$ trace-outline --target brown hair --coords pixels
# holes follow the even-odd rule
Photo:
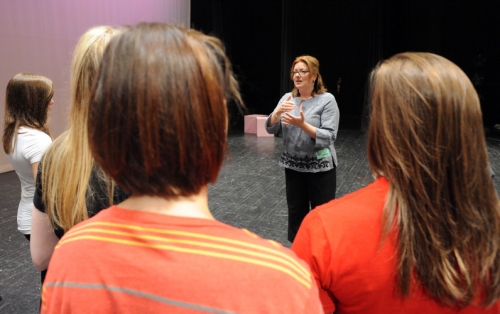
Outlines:
[[[464,307],[481,298],[485,305],[492,305],[500,297],[500,206],[489,171],[487,150],[482,127],[482,118],[478,96],[467,76],[454,64],[445,58],[429,53],[401,53],[379,64],[371,74],[371,94],[372,114],[368,137],[368,159],[373,172],[378,176],[387,178],[390,184],[383,217],[384,231],[383,239],[394,230],[396,235],[398,260],[397,269],[398,290],[402,296],[409,296],[411,283],[415,278],[434,301],[447,306]]]
[[[6,89],[5,112],[3,138],[3,148],[6,154],[11,153],[16,142],[18,129],[23,126],[39,130],[49,135],[48,122],[48,108],[54,93],[53,81],[43,76],[29,73],[19,73],[10,79]]]
[[[93,156],[100,167],[126,191],[134,195],[155,195],[164,197],[187,196],[198,193],[203,186],[215,182],[222,163],[226,147],[227,116],[226,99],[230,97],[236,100],[241,100],[229,61],[219,40],[195,31],[187,31],[180,27],[157,23],[141,23],[113,39],[105,51],[99,72],[88,120],[89,140]]]
[[[297,63],[301,62],[305,63],[309,70],[312,76],[313,75],[317,74],[317,78],[314,82],[314,86],[311,95],[312,96],[323,93],[327,91],[327,89],[323,82],[322,77],[319,71],[319,61],[315,57],[304,55],[296,58],[292,64],[291,69],[290,76],[293,81],[293,71],[294,67]],[[292,97],[300,97],[300,92],[295,86],[292,91]]]

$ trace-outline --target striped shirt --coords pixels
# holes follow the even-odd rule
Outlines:
[[[42,313],[279,313],[322,313],[315,282],[312,278],[308,266],[297,258],[294,253],[273,241],[265,240],[246,230],[232,227],[217,221],[164,215],[155,213],[132,211],[113,206],[70,230],[59,242],[52,257],[42,293]]]

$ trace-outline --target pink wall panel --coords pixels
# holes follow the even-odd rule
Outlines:
[[[55,138],[67,128],[67,118],[69,106],[69,72],[72,53],[78,38],[90,27],[100,25],[120,26],[125,25],[134,25],[142,21],[153,22],[165,22],[179,24],[189,27],[190,23],[190,0],[30,0],[0,1],[0,120],[3,128],[5,92],[6,85],[11,77],[20,72],[31,72],[49,77],[55,84],[54,106],[51,111],[51,131]],[[12,169],[2,149],[0,155],[0,173]]]

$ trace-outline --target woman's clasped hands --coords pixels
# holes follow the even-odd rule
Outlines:
[[[299,108],[300,116],[291,115],[291,111],[296,107],[296,104],[291,100],[293,96],[289,95],[282,103],[277,106],[272,115],[271,123],[277,123],[281,118],[281,122],[285,125],[293,125],[297,127],[304,128],[305,126],[305,118],[304,114],[302,110],[302,103]]]
[[[294,102],[290,101],[290,100],[292,96],[290,96],[278,107],[277,111],[279,112],[281,111],[280,115],[282,120],[282,123],[288,125],[293,125],[299,127],[300,127],[300,125],[304,123],[305,119],[304,114],[302,110],[302,104],[300,107],[300,116],[295,116],[290,113],[295,107],[296,106]]]

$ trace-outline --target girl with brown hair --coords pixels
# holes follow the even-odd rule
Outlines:
[[[500,204],[491,179],[478,96],[467,76],[454,64],[445,58],[429,53],[401,53],[381,63],[371,73],[371,121],[368,136],[368,160],[376,180],[365,188],[318,208],[306,217],[291,248],[310,265],[320,288],[320,294],[326,312],[361,313],[455,313],[500,313]]]
[[[265,240],[246,230],[235,228],[218,221],[212,216],[208,202],[208,185],[215,183],[226,153],[228,120],[227,101],[241,99],[230,63],[219,40],[192,30],[161,23],[142,23],[125,31],[111,40],[103,56],[89,112],[88,131],[90,147],[97,164],[124,189],[131,194],[130,198],[77,225],[65,234],[55,249],[44,286],[42,313],[83,312],[98,313],[321,313],[317,289],[307,266],[284,247],[274,242]]]
[[[19,204],[17,217],[18,229],[29,241],[31,233],[31,219],[38,164],[45,152],[52,143],[52,139],[48,128],[49,114],[50,107],[53,103],[54,86],[51,80],[43,76],[27,73],[19,73],[9,80],[6,91],[5,118],[3,136],[3,148],[10,162],[13,166],[21,182],[21,199]]]

